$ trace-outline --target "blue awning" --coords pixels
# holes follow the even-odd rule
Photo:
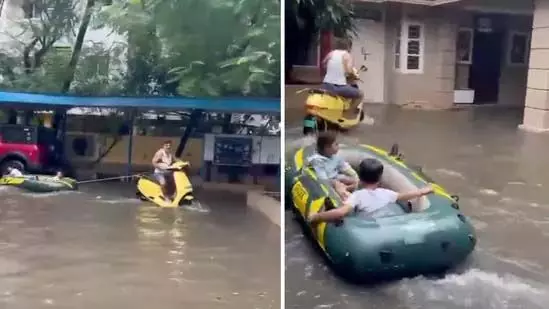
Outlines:
[[[13,92],[0,91],[0,107],[31,108],[46,108],[63,107],[67,108],[80,107],[113,108],[164,109],[177,110],[200,109],[211,111],[226,112],[269,113],[280,113],[281,106],[279,98],[200,98],[178,97],[105,97],[100,97],[46,94]]]

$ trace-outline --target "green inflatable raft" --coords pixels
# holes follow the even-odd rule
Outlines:
[[[394,156],[383,150],[369,145],[348,146],[340,145],[339,155],[353,166],[358,166],[359,162],[366,158],[377,158],[385,165],[381,186],[401,192],[413,190],[429,184],[433,186],[435,193],[404,204],[396,204],[387,206],[391,211],[379,216],[374,213],[370,220],[351,215],[336,223],[321,223],[313,230],[304,220],[310,214],[341,205],[341,200],[329,183],[318,179],[313,169],[307,165],[307,158],[315,152],[313,145],[290,151],[286,157],[285,171],[286,199],[299,216],[305,230],[311,235],[338,274],[353,281],[365,281],[393,279],[424,274],[442,273],[465,261],[475,248],[476,236],[472,225],[459,209],[458,198],[450,195],[441,187],[435,184],[422,173],[407,166],[398,156]]]
[[[22,177],[17,177],[3,176],[0,180],[0,185],[12,186],[24,189],[32,192],[41,193],[46,193],[51,192],[62,191],[77,190],[77,183],[74,179],[65,177],[60,179],[56,179],[55,177],[47,175],[26,175]]]

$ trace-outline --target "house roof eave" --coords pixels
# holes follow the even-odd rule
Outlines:
[[[463,0],[359,0],[356,2],[373,2],[378,3],[395,2],[400,3],[411,4],[429,6],[436,6],[454,3],[460,2]]]

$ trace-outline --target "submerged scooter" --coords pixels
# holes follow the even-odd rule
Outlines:
[[[358,111],[349,111],[352,100],[334,94],[324,89],[314,88],[307,88],[298,91],[297,93],[308,91],[309,94],[306,100],[306,116],[304,120],[304,134],[308,134],[311,131],[323,131],[331,128],[346,130],[351,128],[357,125],[364,120],[365,116],[362,101],[358,106]],[[353,73],[347,76],[347,82],[351,85],[358,88],[357,82],[361,80],[358,73],[368,71],[364,65],[358,70],[354,68]]]
[[[145,201],[147,200],[152,202],[160,207],[169,208],[175,208],[180,206],[191,205],[195,199],[193,192],[193,188],[188,176],[187,177],[186,169],[190,166],[189,162],[181,161],[177,161],[170,166],[167,170],[172,172],[173,180],[168,182],[168,186],[170,186],[174,197],[172,201],[167,201],[164,196],[160,185],[154,177],[144,175],[139,177],[137,184],[137,195],[140,199]]]

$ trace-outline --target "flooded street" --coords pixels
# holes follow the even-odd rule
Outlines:
[[[367,105],[367,111],[377,120],[374,126],[363,125],[347,133],[342,143],[368,143],[387,149],[397,141],[407,161],[423,166],[425,172],[451,192],[460,195],[461,210],[472,219],[480,240],[476,249],[465,267],[441,279],[412,278],[374,287],[354,286],[344,283],[334,275],[304,237],[291,212],[286,211],[285,249],[286,253],[286,308],[326,308],[435,309],[473,308],[478,309],[539,309],[546,308],[549,300],[549,252],[546,248],[549,241],[549,135],[528,134],[517,129],[522,120],[521,111],[501,108],[483,107],[450,111],[418,111]],[[299,142],[301,118],[290,116],[287,133],[287,144]],[[285,111],[287,115],[298,113]]]
[[[236,308],[280,308],[280,229],[258,213],[246,207],[244,195],[219,192],[198,192],[196,197],[203,203],[203,207],[188,210],[174,209],[161,209],[135,199],[134,190],[117,182],[82,188],[83,192],[46,195],[23,194],[15,188],[0,188],[2,203],[0,210],[0,308],[10,309],[47,308]]]

